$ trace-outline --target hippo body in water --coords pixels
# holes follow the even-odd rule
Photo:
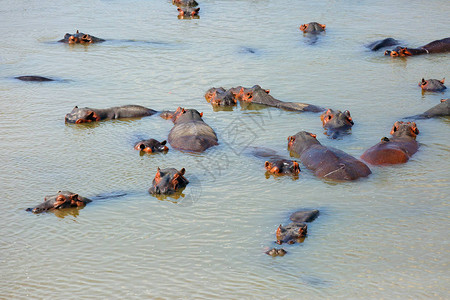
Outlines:
[[[439,40],[436,40],[418,48],[401,47],[397,47],[397,48],[393,50],[389,50],[385,51],[385,55],[389,55],[393,57],[403,56],[411,56],[415,55],[426,54],[441,53],[450,52],[450,37]]]
[[[316,135],[304,131],[300,131],[296,135],[288,137],[288,148],[291,152],[291,155],[298,156],[303,164],[309,169],[314,172],[314,175],[321,178],[339,181],[348,181],[355,180],[361,177],[366,177],[371,174],[371,172],[367,165],[350,155],[340,150],[333,148],[324,146],[316,139]]]
[[[366,150],[360,158],[373,165],[388,165],[406,163],[412,155],[418,151],[419,145],[416,140],[416,137],[419,132],[415,123],[413,122],[395,122],[395,123],[391,131],[392,138],[383,137],[379,143]]]
[[[391,38],[384,38],[386,39],[375,41],[366,46],[372,51],[376,51],[382,48],[398,45],[399,43],[400,42],[395,39]]]
[[[425,80],[423,77],[420,83],[419,81],[419,86],[421,87],[423,91],[428,91],[437,92],[444,91],[446,88],[445,84],[444,86],[445,80],[445,78],[441,80],[433,79],[431,79]]]
[[[71,44],[87,44],[104,42],[106,40],[87,34],[81,33],[77,30],[78,31],[74,34],[66,33],[63,39],[59,40],[58,42],[66,43]]]
[[[450,99],[442,99],[440,103],[421,114],[414,116],[409,117],[406,119],[426,119],[436,117],[441,117],[450,116]]]
[[[65,119],[65,123],[74,123],[78,124],[83,123],[88,123],[97,121],[114,119],[127,118],[137,118],[141,117],[150,116],[158,112],[157,111],[137,105],[124,105],[126,106],[108,108],[106,109],[97,109],[85,107],[86,108],[78,108],[78,106],[75,106],[71,113],[66,114]]]
[[[21,76],[15,77],[13,78],[23,81],[28,81],[41,82],[54,81],[54,79],[51,79],[46,77],[30,75],[24,75],[26,76]]]
[[[34,213],[39,213],[52,210],[73,207],[84,207],[87,203],[91,202],[91,200],[74,193],[67,191],[60,191],[54,195],[50,195],[45,197],[44,202],[32,208],[25,209]]]
[[[177,9],[179,13],[178,18],[181,19],[198,19],[199,17],[198,13],[199,13],[200,8],[196,8],[185,6],[180,6],[182,7],[178,7]]]
[[[170,168],[162,169],[158,168],[155,177],[153,181],[152,186],[149,190],[149,194],[156,194],[169,195],[177,192],[186,187],[189,182],[184,176],[186,170],[183,168],[179,171],[174,168]]]
[[[336,111],[329,108],[326,112],[321,115],[321,119],[323,124],[323,128],[327,131],[325,134],[334,139],[345,133],[349,132],[352,127],[354,123],[348,110],[342,112],[339,110]]]
[[[177,6],[181,7],[186,6],[190,7],[194,7],[198,6],[198,3],[194,0],[172,0],[172,3]]]
[[[168,137],[168,141],[173,148],[181,150],[197,152],[202,152],[209,148],[218,144],[217,135],[211,127],[203,121],[202,116],[203,114],[194,109],[185,109],[180,107],[171,115],[174,126],[171,130]]]

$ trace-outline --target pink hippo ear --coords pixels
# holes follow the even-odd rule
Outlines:
[[[79,30],[77,30],[76,32],[78,35],[79,31]]]
[[[419,131],[415,122],[412,122],[411,124],[411,128],[412,132],[416,135],[419,134]]]
[[[307,28],[309,24],[303,24],[298,28],[302,31],[305,31]]]
[[[197,8],[191,12],[192,17],[193,16],[198,15],[198,13],[200,9],[201,8]]]
[[[396,122],[395,122],[391,130],[390,134],[393,135],[393,133],[395,133],[398,129],[398,128],[401,123],[398,121]]]
[[[179,173],[182,175],[186,174],[185,173],[185,168],[182,168]]]
[[[442,103],[447,101],[447,99],[441,99],[440,102]]]
[[[440,81],[443,85],[445,82],[445,78],[444,78]]]
[[[327,28],[326,27],[326,25],[324,24],[319,24],[322,28],[323,29]]]
[[[317,135],[312,133],[309,133],[311,137],[316,138],[317,138]]]
[[[161,178],[160,168],[158,166],[157,170],[157,174],[156,172],[155,177],[154,179],[157,185],[158,183],[159,185],[159,182]]]
[[[421,81],[419,84],[419,86],[423,86],[427,84],[427,82],[423,77]]]
[[[185,13],[184,12],[181,8],[178,7],[177,9],[179,13],[180,16],[184,16]]]
[[[291,136],[290,136],[287,138],[288,142],[292,142],[295,141],[295,137]]]
[[[266,161],[265,163],[265,167],[266,169],[270,169],[270,167],[271,165],[269,161]]]
[[[263,90],[268,94],[270,93],[270,89],[265,89],[267,90]]]
[[[200,115],[200,117],[203,117],[203,112],[201,112]]]

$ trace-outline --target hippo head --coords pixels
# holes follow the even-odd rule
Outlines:
[[[288,252],[282,248],[279,249],[273,248],[265,252],[267,254],[274,257],[279,256],[283,256]]]
[[[205,100],[206,98],[207,102],[210,102],[214,96],[215,95],[218,93],[225,93],[226,91],[223,87],[215,88],[214,87],[210,89],[205,93]]]
[[[276,237],[277,241],[276,242],[280,245],[284,243],[293,244],[297,242],[302,242],[302,238],[303,239],[306,237],[307,233],[307,224],[303,223],[290,223],[289,225],[285,226],[279,225],[276,232]]]
[[[423,77],[420,83],[419,81],[419,86],[425,91],[441,91],[446,89],[445,84],[444,86],[445,80],[445,78],[441,79],[443,80],[431,79],[425,80]]]
[[[391,130],[390,134],[395,137],[409,137],[415,139],[419,132],[415,122],[408,122],[399,121],[395,122]]]
[[[311,23],[301,25],[299,28],[302,32],[307,33],[317,33],[325,31],[326,25],[315,22],[311,22]]]
[[[152,194],[172,194],[187,186],[189,182],[183,175],[185,174],[185,169],[183,168],[179,171],[173,168],[162,169],[158,168],[155,177],[153,181],[153,186],[148,190]]]
[[[172,0],[172,2],[174,5],[181,6],[190,6],[194,7],[198,5],[198,3],[194,0]]]
[[[210,101],[213,106],[233,106],[237,104],[237,101],[233,93],[229,92],[221,92],[215,91],[212,96],[211,101]]]
[[[180,19],[199,18],[198,14],[200,9],[200,8],[182,7],[178,7],[177,9],[179,13],[178,18]]]
[[[134,148],[135,150],[139,150],[146,153],[166,152],[169,150],[167,146],[165,146],[167,142],[165,140],[161,142],[158,141],[154,139],[148,139],[150,140],[145,140],[137,143]]]
[[[254,95],[259,92],[264,92],[268,94],[270,93],[270,90],[266,90],[261,88],[259,85],[256,85],[251,88],[247,88],[241,87],[241,88],[237,96],[242,100],[245,101],[252,102],[253,98]]]
[[[265,169],[266,169],[268,173],[276,175],[287,174],[294,175],[294,176],[299,174],[300,172],[300,168],[298,162],[290,160],[278,160],[273,162],[267,161],[265,163]]]
[[[288,137],[288,149],[292,151],[295,147],[295,150],[299,155],[313,144],[320,144],[320,143],[316,138],[316,134],[313,134],[305,131],[301,131],[296,134],[296,135]]]
[[[329,108],[326,112],[321,115],[321,119],[324,127],[341,128],[345,129],[350,127],[354,125],[354,123],[348,110],[342,112],[339,110],[335,111]]]
[[[99,115],[92,110],[88,108],[78,108],[78,106],[75,106],[73,110],[65,116],[65,122],[68,123],[76,123],[76,124],[93,122],[98,121],[101,119]]]
[[[179,107],[178,107],[176,111],[172,114],[172,120],[174,124],[190,121],[197,120],[202,120],[203,113],[199,113],[197,110],[193,109],[187,109]]]
[[[55,209],[59,209],[73,207],[84,207],[88,203],[92,201],[88,199],[83,197],[82,197],[77,194],[67,191],[59,191],[56,195],[52,195],[44,197],[44,202],[40,204],[33,208],[29,208],[26,210],[35,213],[39,213]]]
[[[394,57],[403,56],[405,55],[401,55],[403,47],[399,46],[395,47],[394,49],[390,50],[386,50],[384,54],[384,55]]]

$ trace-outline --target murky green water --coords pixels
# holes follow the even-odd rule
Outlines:
[[[176,8],[170,1],[7,1],[0,4],[1,49],[0,54],[0,186],[1,192],[0,299],[57,298],[293,298],[447,298],[449,293],[449,133],[449,119],[418,120],[420,149],[406,165],[372,169],[371,177],[352,183],[330,183],[317,179],[304,167],[299,179],[265,177],[263,161],[248,154],[248,146],[271,148],[288,158],[286,137],[304,129],[317,134],[322,143],[345,151],[357,157],[389,132],[394,121],[422,112],[448,97],[450,92],[422,94],[416,83],[422,78],[449,78],[450,54],[394,59],[367,51],[362,45],[391,35],[415,47],[449,36],[449,1],[273,1],[200,1],[200,20],[178,20]],[[166,139],[172,123],[157,117],[100,123],[86,126],[64,125],[64,115],[76,105],[101,108],[136,103],[161,111],[182,106],[204,111],[204,120],[216,130],[220,145],[198,155],[171,150],[165,155],[140,156],[132,147],[139,138]],[[325,138],[318,114],[285,112],[274,109],[214,111],[202,96],[209,87],[251,86],[258,83],[278,99],[303,102],[350,111],[355,122],[351,135],[337,141]],[[274,244],[276,226],[287,223],[289,214],[299,208],[318,208],[322,215],[309,226],[309,235],[303,244],[286,246],[287,256],[272,258],[263,253]],[[89,198],[104,193],[126,192],[127,196],[95,201],[82,210],[34,215],[24,211],[58,190],[71,190]],[[180,199],[159,200],[146,193],[158,167],[186,168],[190,184]],[[75,29],[106,39],[106,43],[84,47],[53,43]],[[313,45],[308,44],[297,26],[316,20],[327,25],[327,32]],[[25,83],[11,78],[20,75],[42,75],[65,80],[51,83]]]

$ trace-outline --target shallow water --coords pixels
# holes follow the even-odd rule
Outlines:
[[[450,53],[396,60],[368,50],[362,45],[390,36],[416,47],[448,36],[450,4],[447,0],[415,3],[408,1],[262,1],[200,1],[200,20],[178,20],[172,1],[109,1],[15,1],[3,1],[0,10],[2,49],[0,53],[0,185],[1,191],[0,298],[284,298],[446,298],[449,293],[449,189],[450,119],[418,120],[420,149],[405,166],[372,167],[372,176],[352,183],[322,182],[303,166],[299,179],[264,177],[264,161],[249,154],[250,147],[268,147],[288,158],[286,137],[303,129],[315,133],[323,144],[341,149],[357,157],[387,134],[397,119],[423,112],[449,96],[449,92],[422,94],[417,84],[422,77],[440,79],[448,76]],[[140,155],[132,147],[140,138],[166,139],[172,123],[156,116],[134,120],[109,121],[82,126],[64,124],[64,117],[75,105],[101,108],[135,103],[160,110],[183,106],[204,112],[204,120],[216,131],[220,145],[200,154],[189,154],[172,149],[165,155]],[[318,114],[286,112],[273,109],[243,109],[215,112],[202,96],[209,87],[252,86],[258,83],[276,98],[351,111],[355,123],[351,135],[332,141],[323,134]],[[287,256],[272,258],[263,252],[274,245],[276,226],[287,223],[289,214],[299,208],[318,208],[322,214],[310,225],[305,243],[285,246]],[[112,193],[126,196],[98,199],[83,209],[34,215],[24,211],[59,190],[70,190],[86,197]],[[180,198],[160,200],[146,193],[158,167],[186,168],[190,184]],[[103,44],[70,46],[54,42],[76,29],[109,40]],[[297,27],[312,20],[327,24],[327,30],[312,46]],[[54,82],[32,83],[13,80],[14,75],[41,75],[61,80]]]

